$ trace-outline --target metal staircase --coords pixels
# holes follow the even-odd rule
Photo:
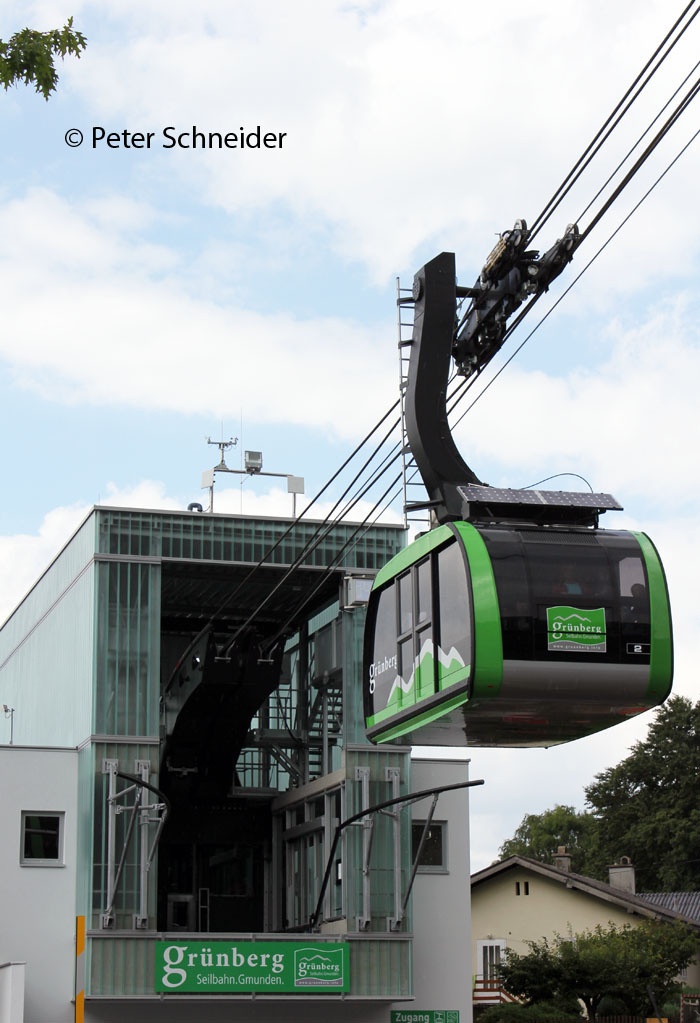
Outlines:
[[[332,747],[340,741],[342,725],[342,673],[340,668],[312,679],[312,688],[314,695],[311,701],[309,714],[308,771],[308,781],[327,774],[332,770]]]

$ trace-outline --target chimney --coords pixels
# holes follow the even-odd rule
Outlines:
[[[553,865],[560,870],[567,872],[571,872],[571,855],[568,854],[566,846],[559,846],[556,853],[553,858]]]
[[[609,882],[611,886],[619,889],[631,894],[635,894],[635,869],[628,856],[622,856],[619,863],[608,867],[609,873]]]

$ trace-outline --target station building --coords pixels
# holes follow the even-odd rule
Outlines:
[[[167,511],[99,507],[92,511],[0,630],[0,702],[14,712],[0,750],[0,875],[4,880],[0,938],[0,1019],[9,1023],[236,1021],[329,1020],[375,1023],[471,1023],[468,788],[411,801],[405,796],[467,781],[468,761],[413,760],[409,746],[369,744],[364,731],[361,694],[362,639],[368,586],[377,570],[405,544],[403,528]],[[391,801],[381,812],[361,812]]]

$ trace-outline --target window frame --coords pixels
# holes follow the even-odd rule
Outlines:
[[[416,872],[420,874],[449,875],[448,843],[448,824],[447,820],[437,820],[433,819],[430,824],[430,828],[439,828],[441,835],[441,863],[437,864],[425,864],[417,863]],[[423,819],[416,818],[411,820],[412,860],[415,858],[413,846],[413,830],[416,826],[421,828],[421,833],[427,822]]]
[[[21,867],[65,867],[65,811],[49,810],[21,810],[20,821],[20,850],[19,861]],[[39,857],[27,856],[25,852],[28,822],[31,818],[54,818],[58,821],[57,840],[58,848],[56,857]]]
[[[396,623],[397,667],[399,673],[406,683],[417,665],[422,643],[426,633],[434,651],[435,639],[434,625],[435,593],[436,589],[433,551],[413,563],[396,578]],[[422,568],[425,572],[423,579],[427,578],[429,607],[421,606],[420,572]],[[404,651],[410,646],[411,652],[410,663],[404,664]],[[433,689],[437,692],[436,665],[433,667]],[[406,608],[405,596],[410,600],[410,608]],[[404,619],[408,619],[404,629]]]

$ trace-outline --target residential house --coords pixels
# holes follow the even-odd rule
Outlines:
[[[472,970],[475,981],[474,1004],[487,1004],[510,999],[500,988],[497,979],[497,968],[506,947],[522,954],[528,951],[527,942],[557,935],[564,938],[600,926],[638,924],[647,919],[690,922],[700,925],[700,893],[668,893],[636,894],[634,868],[627,857],[609,868],[609,884],[574,872],[570,870],[571,858],[564,847],[560,847],[552,865],[517,855],[511,856],[471,875],[472,910]],[[688,967],[686,981],[693,986],[700,986],[700,966],[697,962]]]

